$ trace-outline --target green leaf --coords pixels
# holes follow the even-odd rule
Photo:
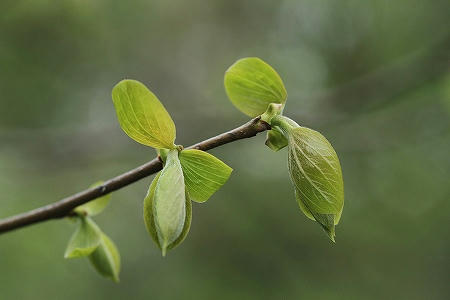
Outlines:
[[[286,131],[288,138],[288,167],[290,172],[290,176],[296,190],[296,197],[301,209],[309,218],[313,217],[317,221],[318,221],[333,241],[335,234],[334,226],[338,224],[343,209],[344,201],[344,194],[342,174],[339,160],[335,151],[329,142],[319,132],[303,127],[296,127]]]
[[[152,182],[149,188],[147,195],[144,200],[144,219],[147,230],[155,243],[161,249],[155,223],[153,211],[153,204],[156,186],[158,180],[161,173],[158,173]],[[184,240],[188,233],[190,228],[192,216],[192,204],[186,192],[186,215],[183,230],[179,237],[172,243],[167,247],[167,250],[170,250],[174,248],[178,245]]]
[[[288,138],[288,167],[290,171],[291,178],[295,186],[300,193],[300,197],[311,211],[323,214],[338,214],[342,210],[344,202],[344,197],[342,173],[338,157],[330,143],[319,132],[303,127],[299,127],[291,129]]]
[[[111,239],[102,232],[99,247],[89,256],[90,261],[98,272],[102,275],[106,277],[111,279],[116,282],[119,282],[120,262],[120,256],[119,252],[117,248]]]
[[[278,129],[274,128],[273,129],[268,131],[267,134],[265,144],[267,146],[272,150],[274,151],[278,151],[283,148],[287,146],[288,142],[286,138],[284,136]]]
[[[237,61],[226,71],[225,76],[224,83],[227,95],[231,101],[237,108],[250,117],[255,117],[263,114],[266,110],[270,103],[277,103],[284,104],[287,97],[287,93],[283,83],[277,72],[269,65],[259,58],[253,57],[241,59]]]
[[[182,168],[178,156],[178,150],[169,151],[165,165],[158,180],[155,188],[153,204],[153,213],[159,244],[161,247],[163,256],[165,256],[166,252],[170,245],[176,241],[182,234],[186,217],[186,205],[185,186]]]
[[[74,258],[86,256],[90,255],[100,244],[100,239],[101,231],[97,225],[89,218],[79,217],[79,223],[77,229],[71,238],[66,249],[64,257],[67,258]]]
[[[80,206],[76,207],[74,211],[79,214],[84,215],[93,216],[97,215],[103,211],[110,201],[111,197],[111,194],[107,194],[87,203]],[[101,185],[105,182],[101,181],[100,181],[90,186],[90,188],[96,187]]]
[[[192,149],[182,150],[179,156],[184,175],[186,187],[188,193],[191,200],[202,203],[206,201],[227,181],[232,171],[232,169],[220,160],[210,154],[203,151]]]
[[[171,149],[176,148],[174,144],[176,133],[175,125],[169,114],[161,103],[157,98],[146,86],[139,82],[134,80],[123,80],[114,87],[112,93],[112,98],[120,125],[126,134],[139,143],[156,148],[164,148]]]

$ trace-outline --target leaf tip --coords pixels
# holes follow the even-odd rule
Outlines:
[[[165,244],[161,247],[162,252],[162,256],[165,257],[166,257],[167,249],[167,243],[163,243]]]
[[[327,226],[329,224],[323,224],[319,222],[322,227],[329,238],[333,243],[336,243],[335,238],[336,234],[335,233],[335,225]]]
[[[335,233],[331,234],[333,235],[329,235],[331,241],[335,244],[336,242],[335,237]]]

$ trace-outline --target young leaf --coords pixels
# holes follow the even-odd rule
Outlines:
[[[134,80],[123,80],[114,87],[112,92],[112,96],[118,119],[121,127],[127,135],[139,143],[156,148],[164,148],[171,149],[176,148],[174,144],[176,133],[175,125],[169,114],[157,98],[146,86],[139,82]]]
[[[79,223],[78,228],[72,236],[68,244],[64,257],[67,258],[74,258],[86,256],[90,255],[100,244],[100,238],[101,232],[97,225],[88,217],[84,218],[79,217]]]
[[[191,200],[198,202],[205,202],[227,181],[233,169],[212,155],[203,151],[192,149],[182,150],[179,156],[185,179],[186,189]]]
[[[79,206],[75,208],[75,212],[80,214],[82,215],[93,216],[97,215],[103,211],[108,204],[110,200],[112,194],[108,194],[101,197],[100,197],[95,200]],[[91,188],[99,186],[104,183],[102,182],[104,181],[100,181],[90,186]]]
[[[288,139],[289,144],[288,151],[288,165],[290,172],[292,181],[300,194],[300,198],[306,203],[308,208],[315,212],[323,214],[338,214],[343,207],[344,199],[342,173],[338,157],[330,143],[319,132],[303,127],[299,127],[291,129]]]
[[[302,210],[310,219],[312,215],[315,220],[319,222],[329,235],[332,240],[334,240],[334,227],[338,222],[343,209],[344,201],[344,195],[342,173],[338,157],[330,143],[319,132],[303,127],[296,127],[286,131],[288,135],[288,165],[291,179],[295,187],[297,195],[297,199]]]
[[[104,276],[111,279],[116,282],[119,282],[120,262],[120,255],[117,248],[110,238],[103,233],[101,233],[100,239],[100,243],[98,247],[89,257],[90,261],[99,273]]]
[[[153,204],[153,213],[159,244],[161,247],[163,256],[165,256],[166,252],[170,245],[176,241],[180,236],[183,230],[186,217],[186,207],[185,186],[182,168],[178,156],[178,150],[169,151],[165,165],[157,182],[155,189]]]
[[[149,188],[147,195],[144,200],[144,219],[147,230],[155,243],[161,249],[155,223],[153,211],[153,204],[156,186],[158,180],[161,173],[158,173],[152,182]],[[192,216],[192,204],[186,192],[186,215],[182,232],[178,238],[166,248],[170,250],[174,248],[184,240],[188,233],[190,228]]]
[[[278,151],[283,148],[287,146],[288,142],[287,140],[282,133],[275,128],[272,128],[274,129],[268,131],[267,134],[265,144],[267,146],[272,150],[274,151]]]
[[[255,117],[264,113],[270,103],[279,103],[284,104],[287,96],[287,92],[281,79],[277,72],[269,65],[259,58],[253,57],[241,59],[237,61],[226,71],[225,76],[224,83],[227,95],[231,101],[237,108],[250,117]]]

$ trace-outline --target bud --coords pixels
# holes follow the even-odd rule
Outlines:
[[[162,251],[164,257],[167,250],[170,250],[183,241],[189,231],[191,220],[191,203],[185,190],[184,178],[179,159],[177,150],[168,151],[167,160],[163,169],[154,179],[150,187],[147,195],[144,201],[144,220],[148,231],[155,242]]]
[[[288,141],[288,166],[291,180],[295,188],[296,198],[303,213],[308,217],[318,222],[326,232],[332,241],[334,241],[335,233],[335,227],[338,223],[343,210],[344,200],[344,194],[342,173],[339,160],[335,151],[327,139],[320,133],[311,129],[299,126],[294,122],[285,117],[275,117],[272,125],[280,128]]]

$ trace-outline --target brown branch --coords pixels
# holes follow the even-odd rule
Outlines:
[[[22,227],[52,219],[56,219],[65,217],[71,214],[72,210],[76,207],[119,189],[155,173],[162,169],[162,164],[158,158],[156,158],[138,167],[104,182],[102,185],[85,190],[56,202],[30,211],[7,218],[0,221],[0,234]],[[262,120],[258,117],[239,127],[211,138],[188,147],[190,149],[197,149],[206,151],[237,140],[253,137],[258,133],[270,129],[270,125]]]

